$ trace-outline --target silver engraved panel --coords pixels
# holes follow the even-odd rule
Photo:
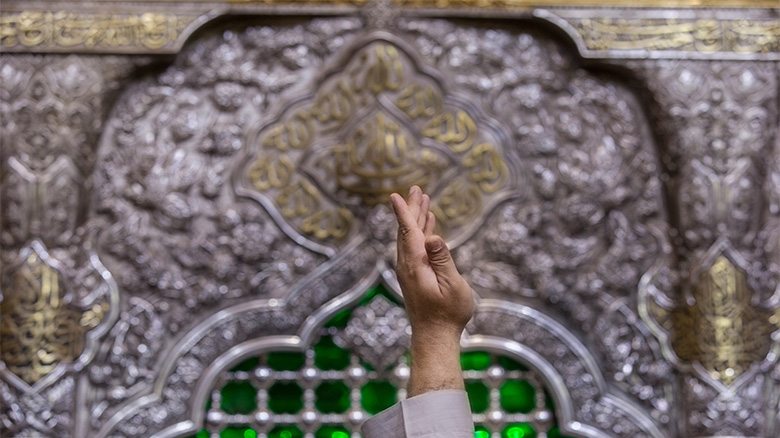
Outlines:
[[[404,189],[425,163],[425,182],[440,210],[458,264],[482,300],[463,345],[522,357],[554,396],[561,426],[570,436],[597,437],[773,437],[779,432],[777,346],[770,334],[777,329],[778,119],[778,63],[772,62],[637,60],[584,64],[574,47],[537,22],[417,19],[385,4],[360,17],[253,19],[240,25],[221,24],[199,33],[172,59],[74,55],[0,55],[1,168],[4,355],[0,370],[0,428],[10,436],[107,437],[189,436],[204,424],[203,404],[224,372],[243,357],[274,347],[308,349],[318,327],[339,310],[352,306],[367,288],[380,282],[398,290],[392,273],[394,232],[391,212],[381,200],[387,189]],[[733,382],[714,377],[705,360],[689,361],[673,342],[676,309],[694,307],[699,275],[719,266],[720,256],[745,277],[755,315],[767,315],[745,370]],[[343,153],[372,151],[380,128],[390,146],[409,151],[407,177],[365,193],[338,181],[390,181],[375,168],[328,166]],[[402,354],[395,343],[355,343],[370,328],[353,326],[340,342],[378,364]],[[263,143],[274,129],[286,129],[285,145],[293,144],[296,116],[318,133],[295,154]],[[55,336],[58,329],[32,323],[40,311],[71,322],[59,328],[87,340],[77,351]],[[320,100],[363,99],[333,127]],[[289,185],[303,190],[282,198],[285,187],[263,188],[270,171],[290,171]],[[47,349],[8,350],[14,332],[45,339]],[[43,307],[23,301],[31,289],[50,298]],[[247,167],[263,159],[278,166],[253,174]],[[320,210],[349,220],[340,224],[312,215]],[[31,356],[40,351],[49,359],[33,369]],[[404,319],[399,315],[394,339],[402,343]],[[694,339],[709,346],[727,345],[703,336]],[[345,79],[349,91],[339,95],[337,79]],[[34,278],[26,290],[16,279]],[[458,213],[473,219],[459,224]]]

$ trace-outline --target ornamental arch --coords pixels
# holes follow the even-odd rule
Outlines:
[[[480,296],[479,310],[463,341],[465,356],[490,361],[486,368],[465,370],[475,408],[475,421],[497,437],[514,424],[551,437],[554,424],[568,436],[774,436],[777,404],[763,397],[775,389],[776,273],[776,209],[777,49],[772,14],[757,7],[715,13],[708,10],[534,7],[523,10],[491,3],[481,10],[380,2],[342,5],[227,4],[220,10],[183,2],[155,5],[150,13],[127,6],[111,16],[105,6],[86,2],[82,15],[3,6],[2,112],[12,122],[3,129],[3,251],[3,347],[2,365],[0,425],[13,436],[187,436],[247,426],[262,436],[291,425],[308,438],[322,431],[356,436],[356,423],[382,403],[377,393],[403,397],[405,319],[392,271],[394,230],[386,195],[418,183],[432,193],[435,213],[460,267]],[[533,409],[514,412],[503,395],[522,380],[535,391]],[[292,412],[277,408],[271,378],[300,395],[301,408]],[[317,368],[322,342],[351,361],[345,369]],[[255,407],[236,410],[225,402],[226,387],[255,394]],[[337,413],[319,401],[327,391],[350,395],[348,407]],[[271,367],[285,351],[304,358],[298,370]],[[583,68],[583,64],[606,65],[624,73]],[[36,311],[51,316],[55,324],[35,322]],[[538,402],[546,391],[555,409]],[[350,315],[330,326],[340,311]]]

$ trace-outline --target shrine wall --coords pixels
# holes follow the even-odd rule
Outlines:
[[[778,166],[780,81],[780,10],[774,1],[655,2],[640,8],[624,0],[571,2],[386,0],[333,2],[177,1],[5,2],[0,6],[0,197],[0,435],[12,437],[245,437],[358,438],[361,421],[407,395],[409,327],[394,272],[395,230],[388,195],[419,184],[430,194],[439,229],[480,300],[463,340],[462,364],[479,437],[774,437],[780,435],[780,292],[780,170]]]

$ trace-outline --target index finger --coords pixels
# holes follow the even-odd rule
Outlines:
[[[407,204],[401,196],[396,193],[390,195],[391,202],[400,228],[412,228],[417,227],[417,223],[416,218],[414,218]]]

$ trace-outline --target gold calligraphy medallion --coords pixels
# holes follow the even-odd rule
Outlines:
[[[285,222],[283,228],[290,227],[298,234],[320,245],[333,246],[346,242],[360,219],[370,208],[388,202],[390,193],[407,191],[412,185],[419,185],[433,194],[432,208],[441,226],[440,232],[454,233],[484,214],[485,207],[504,196],[515,181],[500,139],[505,138],[479,111],[448,93],[436,73],[424,68],[408,47],[385,33],[366,39],[317,84],[307,98],[293,101],[274,122],[258,128],[249,143],[253,145],[240,177],[239,192],[256,199],[278,212]]]
[[[76,361],[85,350],[86,334],[97,327],[107,316],[109,305],[107,297],[98,295],[98,299],[85,302],[76,297],[66,289],[59,269],[48,260],[48,256],[41,248],[30,250],[23,261],[4,275],[3,299],[0,303],[0,356],[8,369],[28,384],[33,385],[54,371],[58,366]]]
[[[672,313],[671,317],[675,335],[673,339],[672,345],[679,358],[688,362],[699,362],[710,374],[712,378],[729,384],[748,370],[753,363],[760,362],[769,352],[771,341],[770,333],[776,329],[770,321],[771,312],[758,308],[751,304],[752,291],[748,286],[745,273],[724,256],[720,256],[707,271],[700,273],[698,285],[692,290],[695,303]]]

